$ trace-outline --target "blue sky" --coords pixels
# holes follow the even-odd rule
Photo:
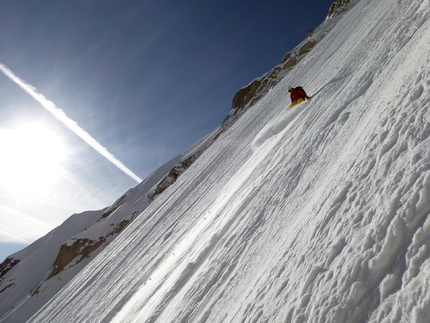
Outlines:
[[[161,0],[135,1],[75,0],[0,1],[0,62],[54,104],[139,177],[143,178],[217,127],[229,112],[234,95],[241,88],[279,63],[283,55],[307,37],[307,31],[322,24],[331,1],[165,1]],[[0,73],[0,134],[20,152],[11,152],[0,146],[3,156],[10,155],[9,164],[0,162],[0,221],[4,224],[0,230],[0,259],[30,243],[62,222],[73,213],[106,207],[137,182],[109,162],[7,77]],[[19,136],[29,138],[26,142],[15,140]],[[48,131],[39,135],[40,128]],[[36,156],[42,152],[46,159]]]

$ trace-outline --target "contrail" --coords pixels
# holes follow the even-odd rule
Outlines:
[[[79,126],[76,122],[72,120],[60,109],[51,101],[47,99],[41,94],[37,90],[36,88],[22,80],[17,76],[8,68],[4,65],[0,63],[0,71],[19,86],[43,106],[47,110],[53,114],[56,118],[62,122],[71,130],[103,156],[126,174],[139,183],[143,180],[140,178],[129,169],[111,153],[91,136],[91,135]]]

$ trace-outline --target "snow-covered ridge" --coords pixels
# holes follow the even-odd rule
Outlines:
[[[347,10],[352,1],[350,0],[337,0],[337,1],[332,3],[329,9],[329,11],[326,20],[332,19],[332,18],[337,16],[341,14],[346,10]]]

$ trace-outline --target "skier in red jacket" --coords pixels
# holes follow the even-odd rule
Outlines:
[[[292,102],[290,107],[292,107],[306,99],[310,99],[310,97],[309,97],[301,86],[300,86],[293,88],[294,87],[289,87],[288,90],[290,93],[290,97]]]
[[[176,182],[179,176],[179,173],[174,170],[171,172],[172,179],[173,177],[172,184]]]

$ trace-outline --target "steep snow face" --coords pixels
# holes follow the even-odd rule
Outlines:
[[[362,0],[346,13],[326,37],[270,92],[246,113],[197,160],[195,164],[158,198],[112,243],[41,310],[29,322],[423,322],[430,321],[429,273],[430,209],[430,70],[430,19],[429,1]],[[288,85],[303,85],[313,99],[289,111]]]

